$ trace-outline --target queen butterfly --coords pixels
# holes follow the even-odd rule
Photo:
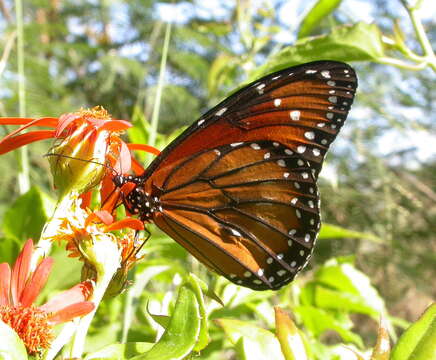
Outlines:
[[[114,182],[119,187],[128,182],[134,184],[133,189],[123,197],[123,202],[128,211],[139,216],[145,222],[152,222],[174,239],[205,265],[234,283],[257,290],[277,289],[290,282],[307,263],[311,255],[320,227],[319,195],[316,182],[325,154],[344,123],[353,100],[357,85],[357,78],[353,69],[346,64],[332,61],[318,61],[284,69],[264,77],[242,88],[213,108],[188,128],[165,149],[140,176],[117,176]]]

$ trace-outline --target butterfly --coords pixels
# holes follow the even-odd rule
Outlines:
[[[234,283],[256,290],[278,289],[292,281],[310,259],[320,227],[320,201],[317,185],[317,180],[326,152],[346,120],[357,86],[357,78],[354,70],[347,64],[333,61],[318,61],[287,68],[266,76],[240,89],[205,114],[168,145],[140,176],[118,176],[115,182],[119,188],[126,183],[133,184],[130,191],[123,196],[123,203],[127,210],[145,222],[155,224],[210,269]]]

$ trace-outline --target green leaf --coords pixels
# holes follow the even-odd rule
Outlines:
[[[283,354],[282,354],[279,342],[272,332],[253,325],[251,323],[238,320],[228,319],[218,319],[214,321],[225,330],[225,332],[230,341],[235,345],[241,359],[267,359],[284,360]]]
[[[294,313],[298,315],[306,328],[315,336],[317,337],[324,333],[327,330],[334,330],[341,336],[344,341],[353,343],[360,347],[364,346],[361,337],[346,329],[349,327],[349,322],[347,319],[343,320],[335,317],[326,311],[312,306],[298,306],[294,308]]]
[[[312,8],[308,13],[303,20],[298,33],[298,38],[302,38],[311,34],[312,31],[322,20],[324,18],[332,12],[338,7],[342,0],[319,0]]]
[[[10,264],[14,263],[15,260],[20,250],[21,246],[21,242],[14,238],[0,238],[0,263],[5,262],[9,263]]]
[[[28,192],[19,197],[5,213],[3,223],[3,230],[6,236],[14,238],[21,241],[31,238],[37,241],[39,238],[43,227],[48,218],[52,215],[54,208],[54,201],[51,199],[36,187],[32,187]]]
[[[0,320],[0,359],[17,360],[28,359],[26,349],[22,341],[19,337],[15,331],[6,324]]]
[[[382,243],[383,240],[372,234],[357,232],[358,231],[349,230],[339,226],[323,223],[319,235],[319,239],[338,239],[349,238],[366,239],[372,241],[376,243]]]
[[[182,359],[190,353],[194,348],[198,340],[200,332],[201,322],[199,305],[196,292],[190,284],[185,284],[180,288],[174,311],[168,326],[161,338],[149,351],[141,355],[132,358],[138,360],[170,360]]]
[[[199,332],[198,340],[193,350],[198,352],[204,349],[208,344],[210,340],[208,333],[208,319],[206,311],[203,297],[202,292],[202,288],[207,291],[206,284],[200,284],[203,282],[193,274],[190,274],[187,281],[191,286],[195,293],[198,302],[201,321],[200,334]]]
[[[373,309],[373,314],[386,313],[385,303],[378,293],[376,289],[372,286],[368,277],[350,264],[346,263],[339,264],[335,259],[332,259],[323,266],[319,268],[314,277],[316,282],[325,286],[326,288],[335,289],[348,294],[358,296],[362,299],[358,301],[356,297],[344,295],[343,300],[350,306],[356,306],[355,310],[359,308],[363,310],[363,305],[369,309]],[[318,287],[315,292],[315,301],[321,301],[328,300],[325,298],[320,298],[316,299],[316,292],[321,291],[327,296],[328,289],[321,290]]]
[[[108,359],[112,359],[116,360],[127,359],[143,353],[149,350],[154,344],[150,343],[142,342],[130,342],[132,343],[118,344],[112,344],[107,346],[100,350],[86,356],[84,360]]]
[[[377,316],[380,312],[369,305],[364,297],[360,295],[352,294],[342,291],[333,290],[329,288],[322,286],[316,286],[315,291],[314,304],[318,307],[329,309],[343,310],[343,311],[360,313]]]
[[[316,37],[306,38],[292,46],[285,47],[280,51],[269,58],[266,64],[253,71],[250,75],[251,80],[257,79],[263,75],[283,69],[290,66],[323,59],[342,61],[346,62],[357,61],[376,61],[385,55],[380,31],[377,25],[360,22],[352,26],[342,26],[333,28],[330,34]]]
[[[416,322],[411,325],[403,334],[398,341],[392,352],[391,360],[432,360],[436,359],[436,303],[433,303]]]

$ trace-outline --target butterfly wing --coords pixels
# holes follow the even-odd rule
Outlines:
[[[325,154],[344,122],[352,103],[357,85],[357,78],[352,68],[345,64],[331,61],[322,61],[289,68],[267,76],[241,89],[200,118],[162,152],[141,176],[146,194],[151,194],[156,207],[151,218],[159,227],[183,246],[208,267],[238,284],[258,290],[277,289],[289,282],[308,261],[320,226],[319,199],[316,182]]]
[[[276,289],[291,281],[299,270],[307,263],[313,248],[320,224],[316,184],[308,162],[280,143],[266,140],[257,142],[248,142],[228,144],[191,155],[180,165],[170,171],[160,190],[159,203],[162,209],[154,214],[153,220],[158,226],[176,240],[202,262],[218,273],[237,283],[257,290]]]
[[[185,157],[206,149],[212,149],[222,145],[234,142],[265,140],[277,141],[297,152],[310,163],[317,178],[326,152],[342,126],[347,116],[357,88],[357,78],[353,69],[347,64],[331,61],[319,61],[288,68],[264,77],[236,92],[209,111],[187,129],[177,138],[155,159],[142,176],[146,179],[157,171],[167,167],[167,171]]]

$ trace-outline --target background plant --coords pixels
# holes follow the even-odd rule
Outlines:
[[[338,227],[325,226],[309,271],[305,272],[295,284],[277,293],[254,293],[234,286],[211,275],[172,240],[155,230],[146,250],[149,254],[136,270],[133,286],[121,296],[103,304],[91,329],[89,342],[91,352],[118,340],[153,342],[163,331],[151,314],[169,313],[174,305],[181,280],[190,270],[205,280],[227,306],[223,308],[206,300],[209,319],[234,318],[265,328],[274,328],[273,303],[292,311],[309,340],[314,356],[322,359],[334,356],[335,343],[351,343],[361,350],[375,345],[378,314],[388,310],[398,334],[407,324],[398,318],[414,321],[434,296],[434,285],[435,240],[431,225],[435,223],[436,209],[434,139],[435,58],[430,41],[435,33],[434,17],[428,16],[431,0],[406,3],[396,1],[365,3],[350,0],[306,2],[274,1],[267,2],[241,1],[207,5],[202,2],[110,1],[26,1],[21,15],[18,2],[0,1],[1,18],[0,115],[10,116],[24,113],[32,117],[55,115],[85,106],[103,105],[117,118],[131,119],[135,125],[128,134],[132,142],[149,143],[153,138],[160,149],[166,145],[180,130],[238,86],[263,74],[292,64],[326,58],[349,62],[357,69],[360,81],[359,93],[347,124],[329,156],[320,180],[323,220]],[[30,148],[28,163],[30,182],[36,187],[21,195],[15,179],[18,172],[14,155],[2,156],[0,186],[3,237],[0,242],[0,261],[13,260],[21,242],[29,236],[37,240],[42,225],[51,213],[51,185],[46,175],[48,166],[42,157],[48,146],[39,144]],[[234,351],[226,331],[212,323],[209,331],[212,341],[200,354],[205,359],[231,357]],[[371,282],[371,290],[355,288],[342,272],[344,265],[360,280],[365,273]],[[78,265],[63,258],[60,266],[76,274]],[[60,279],[52,279],[52,290],[68,279],[67,273]],[[167,60],[162,64],[165,35],[168,39]],[[15,41],[23,24],[23,47]],[[157,133],[151,125],[153,115],[159,120]],[[341,298],[339,310],[332,299]],[[29,206],[39,211],[27,212]]]

